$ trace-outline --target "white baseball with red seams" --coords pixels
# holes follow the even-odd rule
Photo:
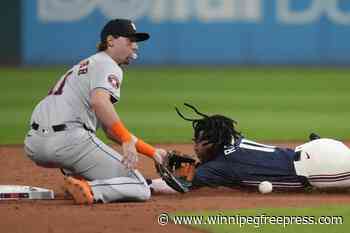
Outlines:
[[[272,183],[268,181],[264,181],[260,183],[258,187],[260,193],[264,194],[271,193],[273,189]]]

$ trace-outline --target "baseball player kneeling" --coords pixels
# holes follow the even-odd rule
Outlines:
[[[127,65],[132,60],[137,58],[137,42],[149,39],[149,34],[136,32],[136,27],[130,20],[116,19],[108,22],[104,27],[100,36],[101,41],[98,47],[98,52],[84,60],[67,71],[49,93],[35,108],[32,115],[30,124],[31,128],[25,139],[25,153],[37,164],[44,167],[61,168],[65,175],[65,188],[72,196],[77,204],[91,204],[95,202],[108,202],[126,200],[144,201],[150,198],[150,189],[144,178],[138,171],[134,169],[138,160],[138,152],[152,158],[160,164],[166,155],[165,150],[156,148],[146,143],[129,132],[122,122],[115,110],[113,104],[118,102],[120,98],[120,91],[123,79],[123,72],[120,65]],[[123,156],[97,138],[95,134],[100,125],[108,137],[123,146]]]
[[[175,178],[181,185],[183,192],[196,188],[205,186],[214,187],[220,186],[233,187],[257,187],[262,181],[270,181],[274,189],[297,190],[302,190],[307,187],[322,188],[350,188],[350,152],[349,148],[337,140],[322,138],[312,135],[311,141],[299,146],[295,150],[262,144],[247,139],[235,128],[236,122],[230,118],[220,115],[208,115],[201,113],[191,105],[185,104],[202,117],[198,119],[190,119],[185,117],[177,110],[178,114],[184,119],[192,122],[194,133],[194,150],[199,160],[181,162],[171,161],[170,156],[164,166],[171,170]],[[153,191],[161,193],[174,193],[180,190],[168,180],[154,179],[151,185]]]

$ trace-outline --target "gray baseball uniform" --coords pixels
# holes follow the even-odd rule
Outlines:
[[[137,170],[129,171],[121,162],[122,156],[117,152],[96,137],[95,132],[99,127],[99,122],[90,104],[90,94],[92,90],[99,88],[110,93],[112,102],[117,102],[120,97],[120,88],[123,76],[123,71],[113,59],[104,52],[99,52],[76,65],[63,76],[49,93],[35,108],[31,118],[31,129],[25,139],[25,150],[30,159],[41,166],[48,167],[61,168],[67,173],[89,180],[96,201],[110,202],[121,200],[146,200],[150,198],[150,190],[143,176]]]

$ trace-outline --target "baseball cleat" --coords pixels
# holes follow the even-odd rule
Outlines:
[[[94,200],[92,191],[89,184],[84,180],[76,179],[72,177],[68,176],[64,176],[64,187],[68,193],[72,196],[76,204],[87,204],[89,205],[94,203]]]

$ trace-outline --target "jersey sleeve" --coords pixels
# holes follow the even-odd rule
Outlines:
[[[209,187],[216,187],[223,186],[230,187],[237,186],[240,182],[237,176],[231,172],[227,163],[213,161],[204,164],[198,167],[195,174],[192,183],[192,187],[190,188]]]
[[[123,76],[122,70],[118,67],[109,65],[109,64],[103,65],[105,64],[95,64],[93,68],[92,67],[91,78],[91,91],[95,89],[102,89],[106,91],[111,95],[111,99],[112,103],[119,101],[120,97],[120,89],[122,81],[122,74]]]

